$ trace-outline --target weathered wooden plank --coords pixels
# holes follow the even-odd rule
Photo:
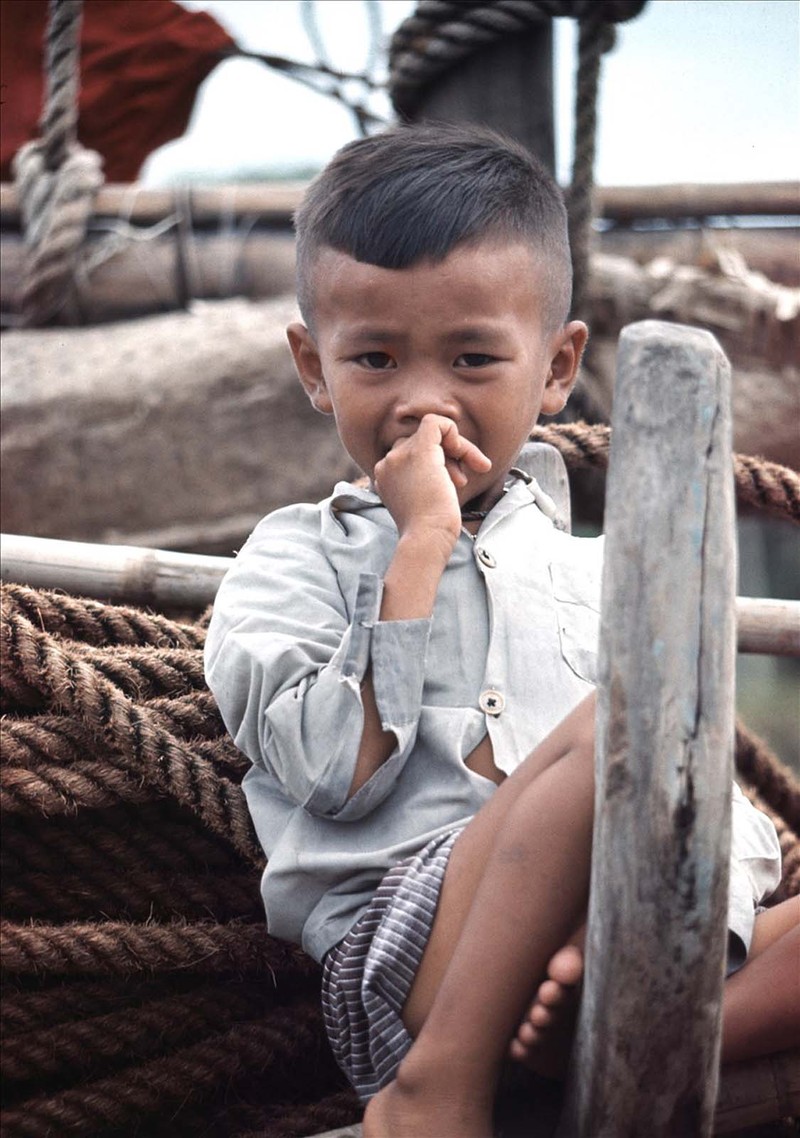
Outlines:
[[[700,1138],[711,1133],[718,1078],[720,1005],[724,969],[734,712],[734,505],[730,452],[729,366],[712,335],[694,329],[648,321],[625,328],[620,340],[606,511],[607,547],[603,588],[597,740],[598,770],[594,848],[583,1005],[576,1044],[568,1134],[573,1138]]]

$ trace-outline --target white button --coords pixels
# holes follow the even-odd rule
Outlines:
[[[476,548],[476,555],[483,565],[491,568],[496,567],[497,562],[491,553],[482,546]]]
[[[505,698],[501,693],[493,689],[488,689],[480,694],[479,701],[479,706],[484,713],[495,716],[499,716],[505,707]]]

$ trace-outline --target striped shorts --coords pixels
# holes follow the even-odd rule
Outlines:
[[[415,855],[397,864],[385,874],[370,904],[348,934],[325,956],[322,983],[322,1008],[327,1032],[336,1060],[364,1102],[390,1081],[412,1042],[400,1016],[429,938],[448,859],[461,827],[434,838]]]

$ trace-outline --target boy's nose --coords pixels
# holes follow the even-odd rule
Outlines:
[[[403,422],[418,422],[427,414],[435,414],[457,419],[458,408],[456,399],[445,383],[439,382],[432,376],[423,376],[405,385],[395,405],[394,412],[397,419]]]

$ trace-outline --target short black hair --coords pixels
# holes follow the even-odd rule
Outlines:
[[[566,215],[562,194],[550,172],[520,144],[484,127],[444,123],[399,125],[343,146],[311,184],[294,218],[297,240],[297,294],[304,321],[313,328],[312,272],[319,251],[326,246],[363,262],[390,269],[404,269],[426,259],[442,261],[456,245],[492,238],[526,242],[548,258],[548,318],[556,328],[566,320],[570,307],[572,278]]]

